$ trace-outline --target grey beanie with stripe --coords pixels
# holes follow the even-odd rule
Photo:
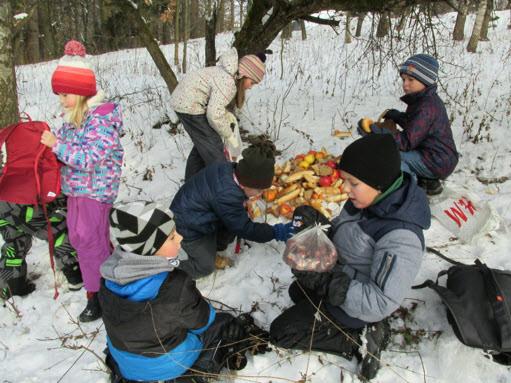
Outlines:
[[[425,54],[417,54],[407,59],[404,63],[400,65],[399,70],[399,74],[406,74],[416,79],[427,86],[434,84],[438,78],[438,73],[439,65],[437,60],[433,57],[429,55]]]
[[[161,247],[170,235],[175,229],[175,224],[172,213],[167,206],[154,202],[137,201],[124,204],[123,203],[115,204],[110,213],[110,233],[124,251],[140,255],[154,255]]]

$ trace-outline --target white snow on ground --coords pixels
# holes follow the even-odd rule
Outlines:
[[[336,35],[331,28],[308,25],[308,40],[302,41],[296,31],[292,40],[285,43],[282,64],[280,60],[281,42],[277,39],[271,47],[276,53],[267,60],[267,75],[262,83],[250,90],[241,125],[253,133],[269,132],[283,152],[280,162],[306,150],[324,148],[337,155],[353,140],[331,137],[331,129],[349,130],[363,116],[376,118],[385,108],[404,109],[396,66],[410,55],[424,51],[433,54],[431,33],[427,43],[410,24],[401,39],[373,41],[368,40],[371,23],[366,19],[363,37],[346,46],[343,42],[344,30]],[[443,15],[435,25],[436,54],[440,60],[440,94],[446,103],[461,158],[457,169],[445,184],[451,188],[466,190],[491,206],[500,225],[466,244],[456,240],[435,220],[426,234],[427,245],[438,248],[452,258],[469,263],[478,257],[492,267],[511,270],[511,181],[483,184],[479,180],[511,176],[511,138],[509,121],[511,106],[511,31],[505,28],[509,23],[509,12],[498,12],[495,28],[490,30],[490,42],[479,42],[478,53],[470,54],[465,51],[467,41],[454,43],[450,38],[456,14]],[[36,278],[37,290],[26,298],[15,297],[0,307],[0,375],[2,382],[108,382],[108,377],[100,360],[105,344],[105,332],[101,322],[77,325],[76,318],[85,305],[84,291],[70,293],[60,285],[60,298],[53,300],[53,280],[45,244],[36,240],[27,260],[31,278]],[[101,88],[123,104],[126,134],[122,141],[126,151],[122,190],[118,200],[148,199],[170,200],[182,182],[185,162],[192,142],[181,129],[177,135],[170,134],[168,124],[157,130],[150,127],[166,115],[176,119],[169,107],[169,94],[155,66],[144,49],[132,49],[93,57]],[[492,362],[479,350],[466,347],[458,341],[447,321],[443,304],[432,290],[411,291],[403,307],[417,306],[405,320],[395,319],[392,323],[395,333],[392,343],[382,355],[384,363],[374,382],[501,382],[510,382],[510,369]],[[290,305],[287,288],[291,281],[291,272],[281,259],[284,244],[273,242],[253,245],[234,258],[236,267],[215,274],[197,283],[204,296],[245,311],[255,307],[255,318],[265,329],[282,310]],[[278,350],[261,356],[250,357],[248,367],[233,377],[223,376],[220,381],[294,382],[304,378],[309,382],[359,382],[356,362],[325,354]],[[51,93],[50,80],[56,61],[17,68],[20,108],[35,119],[46,120],[56,129],[60,124],[57,98]],[[449,265],[431,254],[426,254],[416,283],[435,276]],[[189,70],[199,67],[203,61],[203,40],[189,42]],[[406,343],[401,330],[425,330],[419,343]],[[217,37],[217,52],[225,50],[233,40],[232,34]],[[162,47],[172,64],[174,46]],[[466,32],[468,37],[474,19],[469,17]]]

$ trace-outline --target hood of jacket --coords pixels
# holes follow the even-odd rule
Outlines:
[[[402,185],[396,190],[377,203],[362,210],[355,207],[351,201],[347,201],[344,207],[349,215],[362,214],[370,219],[376,217],[382,220],[390,221],[398,221],[407,223],[418,226],[420,229],[425,230],[429,228],[431,223],[431,214],[427,197],[425,193],[417,184],[408,173],[404,172],[403,181]],[[335,219],[334,224],[337,223]]]
[[[429,229],[431,222],[431,214],[426,194],[417,184],[405,171],[402,186],[375,205],[370,206],[366,209],[368,213],[383,219],[392,219],[417,225],[424,230]]]
[[[221,68],[234,77],[238,70],[238,54],[236,48],[231,48],[230,50],[222,54],[219,58],[216,66]]]
[[[158,256],[143,256],[127,252],[117,247],[112,254],[102,265],[100,269],[100,273],[104,279],[123,285],[164,272],[172,271],[180,262],[176,259],[169,259]]]

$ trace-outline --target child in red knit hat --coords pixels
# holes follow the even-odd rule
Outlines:
[[[68,209],[67,218],[70,242],[76,250],[88,300],[87,305],[78,319],[83,322],[92,321],[102,317],[97,295],[100,285],[99,267],[111,252],[108,218],[111,207],[118,194],[123,156],[123,149],[119,138],[123,127],[120,105],[110,102],[104,102],[103,92],[97,90],[95,74],[86,57],[86,51],[83,45],[77,41],[69,41],[65,47],[65,56],[61,58],[51,80],[53,92],[59,96],[59,100],[65,112],[63,127],[55,134],[45,131],[41,137],[41,142],[51,148],[61,162],[65,164],[61,170],[62,192],[68,196]]]

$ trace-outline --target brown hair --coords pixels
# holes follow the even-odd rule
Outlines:
[[[244,87],[243,86],[243,82],[246,77],[239,78],[241,79],[236,80],[236,86],[237,90],[235,98],[235,104],[238,109],[240,109],[243,107],[245,100],[245,95],[246,91]]]

